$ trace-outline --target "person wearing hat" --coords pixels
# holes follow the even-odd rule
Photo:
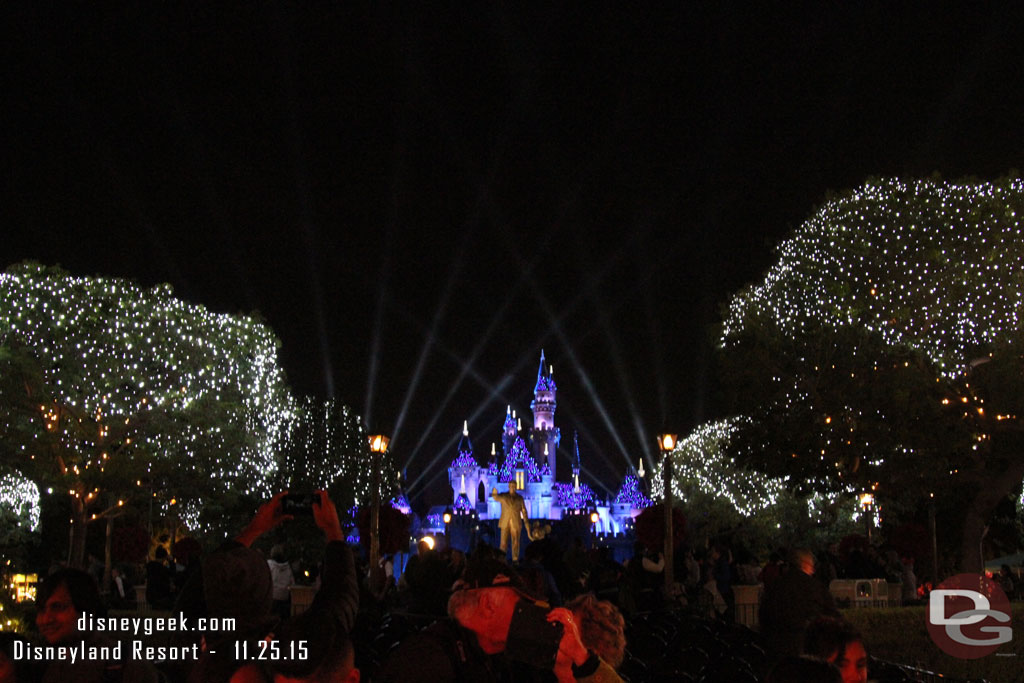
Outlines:
[[[508,649],[513,618],[523,606],[548,605],[536,601],[526,593],[524,584],[514,569],[505,562],[491,558],[475,558],[468,563],[462,577],[454,586],[448,605],[449,619],[440,621],[402,641],[386,661],[375,679],[387,683],[438,683],[450,681],[483,682],[512,682],[549,680],[553,672],[559,683],[582,681],[598,683],[622,681],[611,667],[583,645],[578,626],[569,610],[557,607],[546,614],[546,624],[537,625],[538,631],[553,622],[561,623],[561,634],[553,664],[543,669],[535,659],[527,662],[514,659]]]

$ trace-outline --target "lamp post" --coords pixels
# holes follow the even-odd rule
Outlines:
[[[453,512],[451,506],[444,511],[442,518],[444,523],[444,530],[446,547],[451,547],[450,526],[453,519]]]
[[[872,493],[863,493],[860,497],[860,503],[865,521],[866,535],[869,544],[871,542],[873,522],[873,512],[874,498]]]
[[[673,505],[671,452],[675,449],[677,437],[675,434],[663,434],[658,436],[658,444],[663,456],[663,477],[665,514],[664,531],[664,579],[665,599],[668,600],[673,582],[673,536],[672,519]]]
[[[389,437],[379,434],[369,436],[370,449],[373,454],[372,459],[372,491],[370,556],[369,560],[371,571],[378,566],[380,556],[379,533],[380,491],[380,464],[379,460],[387,451],[389,443]]]

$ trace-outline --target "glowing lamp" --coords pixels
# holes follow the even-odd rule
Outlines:
[[[384,453],[387,451],[390,438],[384,435],[378,434],[376,435],[370,435],[368,438],[371,451],[375,453]]]
[[[11,586],[13,589],[15,602],[32,601],[36,600],[36,585],[38,581],[38,574],[19,574],[12,575],[12,581]]]
[[[660,448],[662,452],[669,452],[675,449],[677,441],[677,434],[662,434],[657,437]]]

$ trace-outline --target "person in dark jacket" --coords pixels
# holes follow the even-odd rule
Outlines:
[[[173,590],[174,569],[169,565],[168,552],[164,546],[160,545],[155,549],[154,559],[145,564],[146,580],[146,601],[154,610],[170,610],[173,606],[175,597]]]
[[[787,571],[765,589],[760,608],[760,625],[767,649],[777,657],[801,655],[807,624],[818,616],[840,616],[828,589],[814,577],[815,567],[814,555],[806,548],[792,550]]]

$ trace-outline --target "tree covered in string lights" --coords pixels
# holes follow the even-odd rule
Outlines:
[[[1024,182],[1011,178],[994,183],[879,180],[831,198],[778,247],[778,259],[761,282],[741,290],[730,300],[721,339],[738,410],[751,417],[737,437],[743,461],[775,476],[790,475],[791,486],[808,491],[874,491],[881,505],[896,506],[930,498],[962,500],[961,566],[966,570],[980,569],[980,545],[992,510],[1024,479],[1024,445],[1020,417],[1024,417],[1024,368],[1020,314],[1024,305]]]
[[[168,284],[146,289],[122,279],[75,277],[60,269],[25,262],[0,274],[0,454],[6,464],[40,486],[69,493],[72,511],[71,561],[82,564],[86,523],[115,514],[121,504],[135,498],[156,496],[158,502],[183,512],[202,509],[213,495],[250,495],[259,499],[269,494],[266,475],[276,468],[274,447],[282,427],[293,408],[276,355],[279,340],[256,318],[213,313],[175,298]]]
[[[5,558],[8,565],[0,570],[20,569],[29,548],[39,543],[41,539],[38,531],[40,519],[40,497],[38,489],[34,483],[15,472],[6,471],[0,465],[0,558]],[[0,617],[0,629],[3,629],[3,621]]]
[[[671,455],[673,467],[673,495],[676,500],[691,504],[710,498],[722,499],[741,516],[752,516],[771,507],[786,488],[783,481],[742,466],[735,462],[729,451],[730,438],[736,433],[740,420],[726,420],[702,425],[678,443]],[[652,494],[654,498],[664,498],[664,486],[661,467],[652,476]]]
[[[354,505],[365,505],[372,498],[372,459],[381,457],[370,452],[368,438],[360,418],[349,406],[307,397],[300,402],[297,409],[281,431],[282,437],[279,450],[278,487],[296,491],[327,490],[340,509],[348,509]],[[398,476],[392,455],[388,451],[378,463],[381,468],[381,500],[386,501],[396,494]]]
[[[744,418],[733,418],[703,424],[679,442],[671,454],[673,465],[673,497],[684,506],[699,538],[715,537],[743,528],[743,543],[749,548],[764,550],[792,543],[807,543],[815,531],[826,536],[836,535],[849,526],[856,507],[852,496],[835,494],[828,496],[808,492],[794,493],[788,486],[792,478],[785,475],[770,476],[753,468],[736,457],[736,439],[750,423]],[[651,494],[656,500],[664,497],[662,470],[658,467],[651,476]]]

